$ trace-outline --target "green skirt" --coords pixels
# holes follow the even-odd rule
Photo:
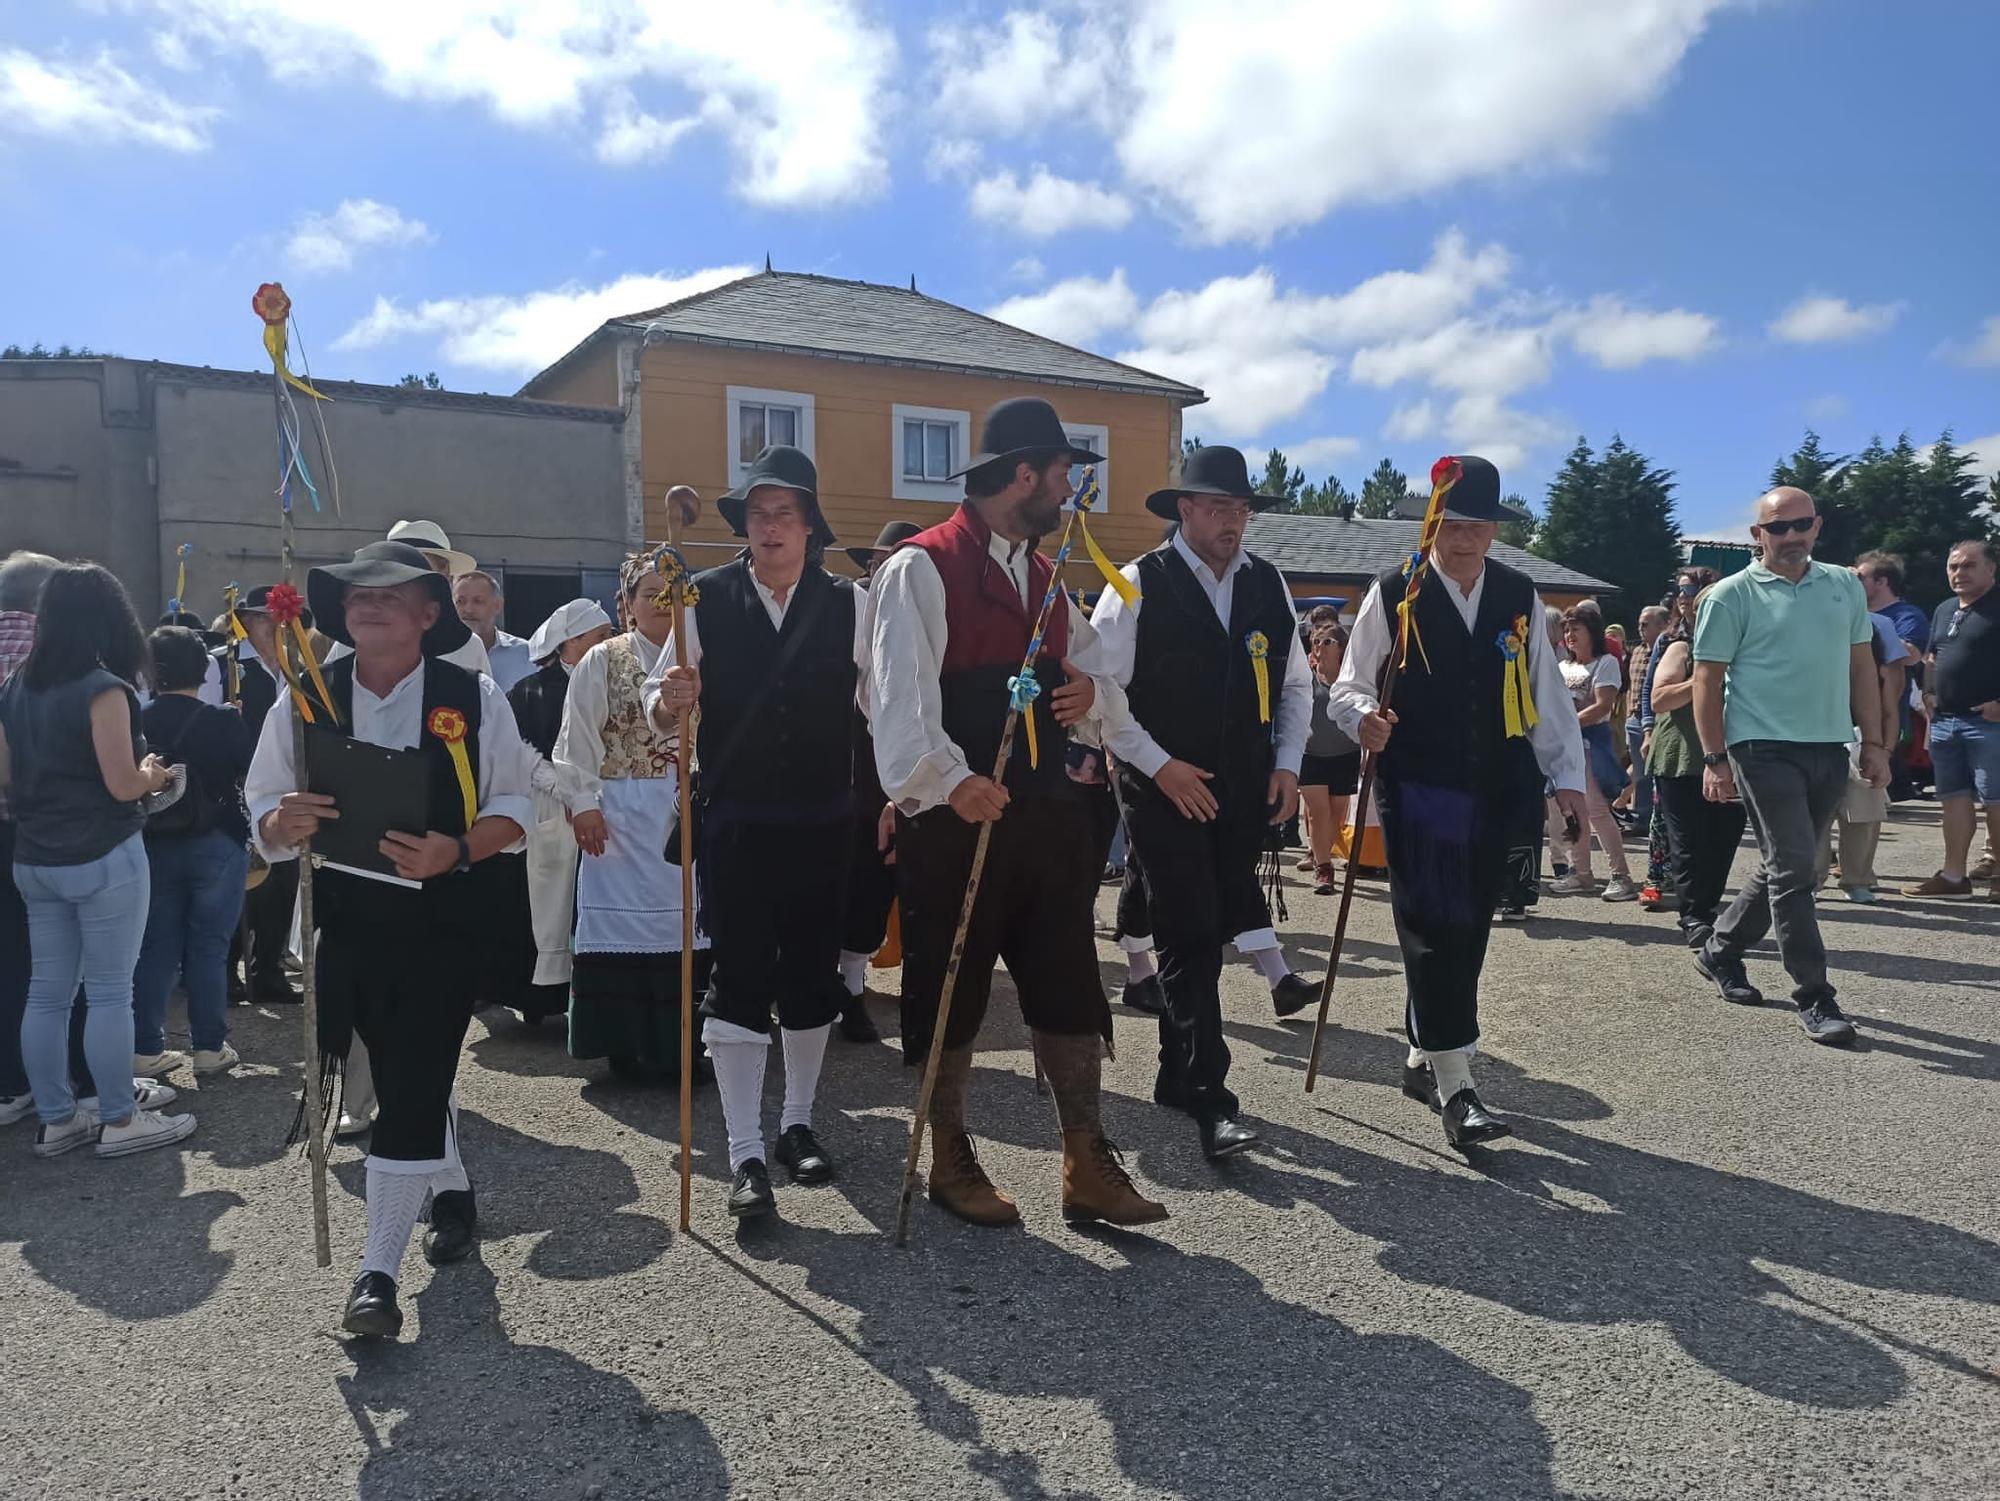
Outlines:
[[[609,1058],[616,1064],[669,1073],[677,1071],[680,1060],[680,954],[579,953],[574,958],[568,1018],[568,1053],[578,1060]],[[696,1005],[707,986],[710,963],[709,951],[698,950],[693,961]],[[699,1019],[695,1025],[699,1052]]]

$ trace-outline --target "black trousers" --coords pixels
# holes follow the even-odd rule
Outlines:
[[[346,1042],[335,1018],[350,1017],[353,1031],[367,1045],[379,1113],[370,1140],[370,1155],[395,1161],[428,1161],[444,1157],[449,1102],[481,972],[475,957],[476,937],[419,931],[385,932],[379,926],[354,924],[355,930],[321,928],[317,938],[315,972],[322,1003],[321,1048],[344,1058]]]
[[[1746,809],[1742,803],[1712,803],[1703,796],[1701,776],[1655,777],[1654,790],[1666,823],[1671,850],[1669,868],[1678,901],[1681,927],[1714,927],[1734,859],[1746,825]]]
[[[844,920],[840,948],[853,953],[874,954],[886,940],[888,915],[897,893],[895,866],[886,863],[886,852],[877,849],[878,827],[881,805],[879,801],[869,806],[858,806],[852,821]]]
[[[768,1036],[774,1008],[781,1028],[806,1031],[832,1022],[848,1001],[838,973],[852,824],[845,811],[830,819],[778,822],[717,815],[711,809],[703,824],[697,874],[701,889],[701,923],[710,936],[712,968],[702,1014]]]
[[[1005,961],[1029,1028],[1062,1035],[1111,1035],[1110,1014],[1097,964],[1093,915],[1099,866],[1092,867],[1089,819],[1082,800],[1073,796],[1016,792],[993,831],[960,966],[945,1041],[950,1048],[972,1044],[988,1010],[994,964]],[[897,864],[903,952],[902,1016],[905,1062],[917,1063],[929,1049],[979,830],[942,805],[898,822]]]
[[[283,976],[282,960],[290,939],[299,880],[297,860],[282,860],[272,864],[265,879],[245,896],[251,946],[246,975],[253,977],[279,978]]]
[[[1188,819],[1147,779],[1121,771],[1120,793],[1126,809],[1129,872],[1136,870],[1155,935],[1166,1008],[1159,1020],[1160,1062],[1155,1098],[1198,1115],[1235,1115],[1239,1106],[1226,1081],[1231,1057],[1223,1033],[1219,987],[1224,943],[1237,933],[1270,925],[1269,910],[1256,876],[1268,827],[1267,777],[1254,778],[1254,785],[1236,785],[1219,778],[1207,785],[1221,806],[1217,818],[1206,823]]]
[[[1494,913],[1508,877],[1508,854],[1524,815],[1518,804],[1531,793],[1526,784],[1494,793],[1378,778],[1376,795],[1381,816],[1393,914],[1406,977],[1406,1028],[1413,1047],[1440,1052],[1470,1046],[1479,1039],[1478,988]]]

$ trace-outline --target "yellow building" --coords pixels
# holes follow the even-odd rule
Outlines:
[[[975,449],[982,414],[1004,398],[1035,394],[1053,403],[1073,438],[1106,456],[1098,474],[1106,495],[1092,532],[1121,563],[1159,543],[1163,525],[1143,506],[1146,494],[1168,483],[1181,451],[1183,408],[1206,400],[1201,390],[1027,332],[910,289],[769,270],[663,307],[608,321],[559,361],[530,380],[519,394],[539,400],[624,409],[627,533],[664,538],[664,493],[676,483],[695,486],[707,504],[688,540],[696,568],[723,561],[735,545],[712,500],[736,483],[765,443],[792,443],[815,458],[823,511],[843,546],[868,546],[890,519],[937,524],[962,497],[962,485],[945,480]],[[1085,564],[1070,571],[1070,584],[1087,588],[1096,574]],[[846,558],[830,553],[828,567],[847,572]]]

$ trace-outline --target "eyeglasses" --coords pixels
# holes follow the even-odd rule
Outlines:
[[[1820,519],[1816,516],[1811,516],[1777,520],[1771,522],[1757,524],[1756,529],[1773,536],[1780,536],[1794,532],[1802,534],[1810,530]]]

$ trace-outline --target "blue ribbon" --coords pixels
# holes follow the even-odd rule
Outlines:
[[[1025,668],[1020,674],[1009,679],[1010,708],[1017,713],[1025,713],[1042,690],[1031,668]]]

